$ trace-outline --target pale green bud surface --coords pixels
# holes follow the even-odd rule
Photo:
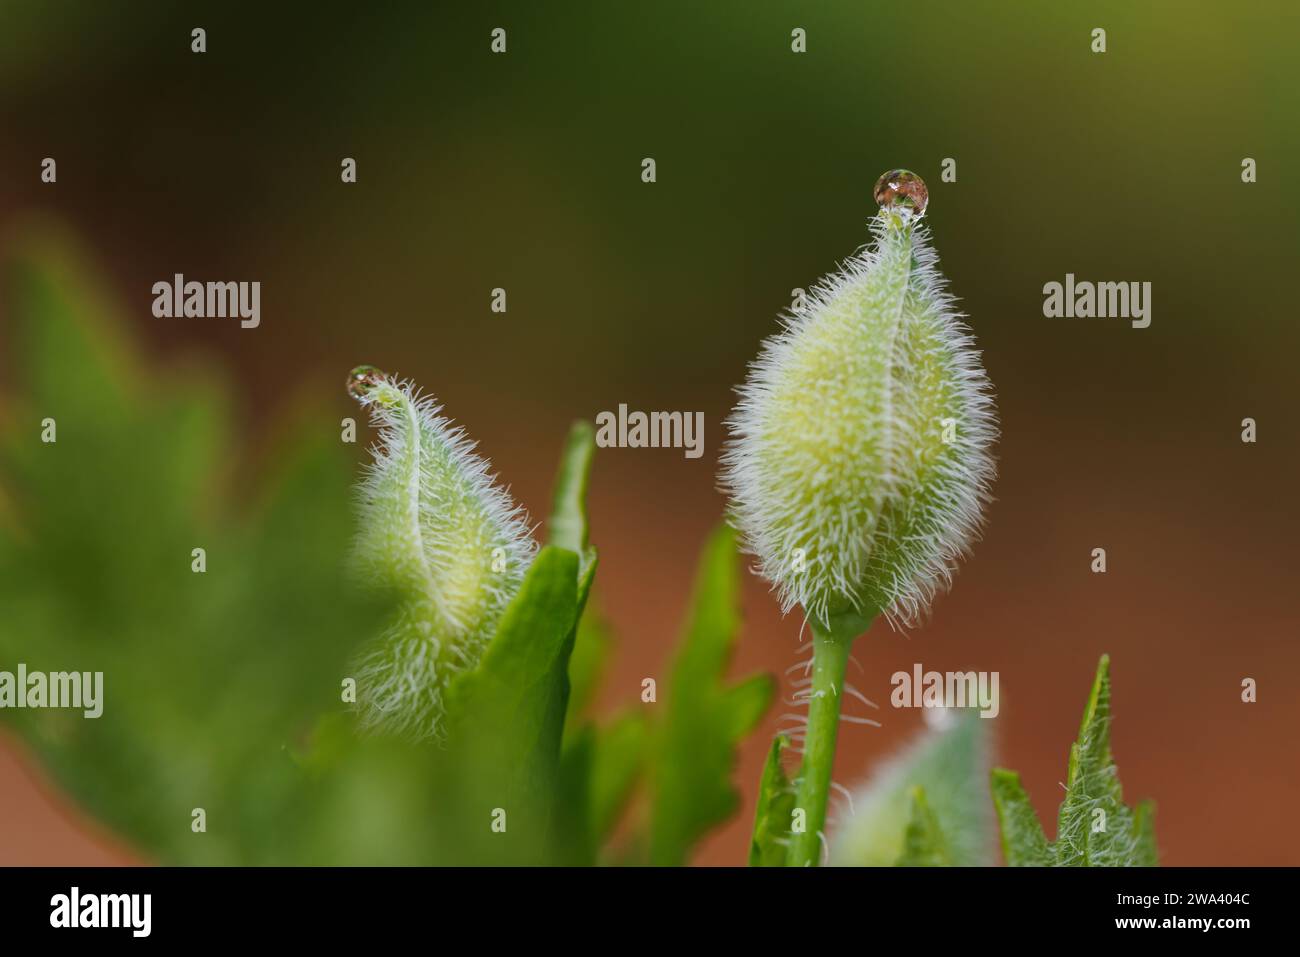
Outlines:
[[[363,723],[418,737],[440,735],[445,691],[452,677],[477,665],[507,604],[517,592],[536,549],[524,513],[492,479],[487,461],[473,453],[474,443],[444,417],[431,397],[421,398],[411,383],[398,381],[371,367],[361,366],[349,374],[348,392],[369,410],[380,437],[372,450],[374,459],[358,489],[359,527],[352,560],[362,581],[396,593],[399,611],[382,635],[368,644],[357,661],[357,704]]]
[[[970,334],[946,291],[927,229],[920,222],[926,203],[924,186],[916,175],[896,170],[882,178],[904,176],[876,192],[885,204],[871,225],[874,242],[813,288],[806,303],[783,317],[783,329],[767,341],[752,368],[730,423],[731,439],[723,460],[723,483],[731,498],[732,518],[787,611],[797,604],[818,621],[851,611],[870,619],[878,611],[905,625],[916,620],[944,586],[979,529],[995,470],[990,451],[997,429],[990,388]]]

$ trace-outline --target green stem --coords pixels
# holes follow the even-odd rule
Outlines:
[[[854,613],[832,616],[826,624],[809,619],[814,641],[812,679],[808,701],[809,709],[802,763],[797,784],[795,811],[803,810],[803,831],[792,833],[787,858],[787,866],[817,866],[823,857],[822,843],[839,723],[846,669],[853,641],[869,627],[870,620]]]

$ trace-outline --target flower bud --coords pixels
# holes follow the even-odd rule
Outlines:
[[[517,592],[536,548],[524,513],[488,473],[489,463],[473,453],[474,443],[444,417],[431,397],[421,398],[411,383],[398,381],[366,365],[350,373],[347,391],[369,410],[380,437],[358,492],[359,529],[352,558],[362,581],[397,594],[398,612],[382,635],[365,647],[357,663],[357,706],[364,724],[421,737],[439,734],[446,686],[456,674],[475,667],[490,641],[501,614]]]
[[[850,611],[869,619],[879,612],[906,625],[923,614],[977,534],[995,470],[989,450],[998,432],[990,388],[972,339],[944,286],[922,217],[927,197],[916,175],[897,170],[883,177],[876,196],[885,204],[871,226],[875,242],[813,288],[805,305],[783,316],[783,328],[763,345],[729,423],[731,438],[723,458],[722,484],[732,498],[732,518],[786,611],[797,604],[818,621]]]

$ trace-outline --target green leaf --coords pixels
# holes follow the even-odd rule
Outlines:
[[[579,721],[594,699],[613,648],[613,633],[608,621],[601,612],[595,599],[599,595],[589,598],[578,624],[573,648],[567,667],[570,687],[565,732],[579,730]]]
[[[594,429],[587,421],[577,421],[571,426],[562,454],[553,496],[552,512],[548,524],[548,535],[550,543],[581,555],[585,555],[589,542],[589,536],[586,498],[592,461],[594,456]]]
[[[790,739],[782,734],[774,738],[761,778],[749,859],[750,866],[785,866],[787,854],[787,840],[790,830],[795,801],[795,789],[782,764],[782,754],[789,747]]]
[[[434,756],[426,816],[438,821],[437,858],[440,863],[590,863],[595,849],[589,826],[589,778],[598,755],[595,738],[576,740],[562,758],[561,745],[570,695],[569,666],[579,620],[596,571],[596,553],[588,547],[585,496],[592,440],[590,429],[579,424],[569,434],[557,479],[551,528],[553,541],[535,557],[518,591],[502,615],[484,653],[474,667],[451,680],[446,693],[446,751]],[[349,769],[345,764],[336,775],[346,784]]]
[[[449,688],[449,712],[466,722],[472,712],[475,719],[510,730],[515,741],[538,736],[537,720],[558,710],[553,691],[541,679],[563,652],[564,636],[575,620],[577,554],[550,545],[541,550],[530,568],[518,595],[506,609],[495,635],[478,666],[458,677]]]
[[[560,806],[557,815],[558,836],[556,842],[557,862],[572,865],[596,864],[599,852],[609,839],[643,770],[649,738],[649,726],[642,714],[628,712],[606,725],[586,724],[569,735],[563,752]]]
[[[1018,774],[1004,769],[994,769],[991,774],[991,792],[1000,827],[1003,855],[1008,866],[1047,866],[1053,863],[1052,851],[1035,812],[1020,782]]]
[[[452,771],[464,787],[454,810],[447,811],[453,826],[472,827],[493,808],[504,808],[510,822],[497,850],[512,860],[540,862],[550,840],[552,802],[559,786],[560,747],[566,704],[567,680],[557,684],[553,677],[565,666],[578,610],[578,554],[553,546],[545,546],[533,562],[517,596],[506,609],[494,637],[478,666],[455,679],[448,688],[449,748]]]
[[[953,862],[949,847],[938,819],[926,800],[924,788],[919,786],[912,789],[909,820],[905,833],[903,850],[896,862],[897,866],[951,866]]]
[[[591,825],[593,835],[598,845],[608,839],[620,814],[630,797],[634,785],[643,767],[649,739],[649,728],[642,714],[629,713],[621,716],[600,730],[597,736],[591,776]]]
[[[1158,863],[1153,826],[1154,805],[1146,801],[1133,810],[1123,803],[1122,790],[1110,748],[1111,696],[1108,655],[1100,659],[1076,742],[1071,749],[1066,786],[1066,796],[1059,809],[1056,842],[1045,846],[1051,863],[1060,866],[1154,866]],[[1015,774],[998,770],[993,777],[993,793],[1003,831],[1004,850],[1009,864],[1048,864],[1028,823],[1038,823]]]
[[[735,813],[741,798],[731,781],[740,740],[753,730],[771,703],[776,685],[769,676],[756,676],[736,685],[726,685],[723,679],[739,626],[739,572],[735,535],[725,525],[714,532],[706,544],[696,578],[685,638],[678,651],[666,690],[665,720],[660,728],[653,761],[651,793],[652,799],[649,856],[652,865],[685,864],[694,845],[711,829]]]
[[[574,722],[593,696],[612,643],[607,623],[597,614],[586,614],[586,605],[594,575],[596,553],[589,545],[589,523],[586,500],[595,445],[593,428],[587,421],[576,421],[571,427],[564,445],[556,478],[548,530],[550,544],[574,552],[582,557],[579,572],[583,582],[578,598],[579,610],[570,652],[564,664],[564,672],[551,676],[557,684],[565,683],[563,692],[567,697],[566,727],[576,727]]]
[[[986,788],[989,760],[989,723],[974,709],[946,709],[944,726],[924,730],[894,758],[883,764],[865,783],[853,789],[851,811],[831,836],[831,863],[840,866],[891,866],[910,856],[908,843],[919,827],[924,834],[942,834],[942,863],[958,866],[988,865],[993,859],[994,828]],[[923,796],[924,812],[918,810],[916,794],[919,787]]]
[[[570,865],[590,865],[596,863],[600,850],[610,838],[643,769],[650,730],[643,716],[629,712],[602,727],[590,722],[573,734],[563,754],[561,806],[558,818],[559,838],[556,842],[557,862]]]
[[[343,578],[344,559],[351,536],[349,467],[337,436],[337,416],[316,411],[298,417],[259,476],[230,445],[230,389],[216,374],[198,368],[161,372],[135,353],[107,293],[68,237],[46,230],[26,232],[5,264],[6,313],[11,317],[18,391],[0,441],[0,482],[12,507],[0,527],[0,661],[25,664],[32,671],[103,672],[103,714],[92,720],[75,711],[46,709],[0,712],[77,804],[150,856],[168,862],[234,864],[266,860],[283,850],[278,816],[292,817],[303,802],[281,748],[305,734],[320,711],[338,702],[345,661],[370,621],[387,610],[356,595]],[[41,443],[41,419],[56,419],[57,442]],[[207,833],[190,830],[195,807],[207,812]],[[191,571],[195,547],[206,552],[206,572]]]

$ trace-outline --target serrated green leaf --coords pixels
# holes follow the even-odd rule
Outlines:
[[[148,365],[130,346],[119,315],[68,237],[42,230],[21,237],[5,266],[6,310],[12,319],[19,389],[0,444],[0,479],[11,507],[0,537],[0,660],[37,669],[104,672],[103,716],[92,720],[64,710],[7,711],[3,714],[75,801],[150,857],[181,863],[247,863],[272,859],[284,850],[277,816],[302,805],[283,747],[305,732],[321,709],[337,702],[344,661],[379,608],[355,595],[343,578],[343,559],[351,535],[349,475],[332,414],[303,415],[278,447],[267,478],[250,479],[230,443],[228,387],[212,372],[165,373]],[[210,826],[201,836],[191,830],[193,808],[204,808]],[[57,442],[40,442],[40,422],[56,419]],[[206,572],[191,571],[193,548],[206,551]]]
[[[1153,826],[1154,805],[1148,802],[1131,809],[1123,803],[1122,790],[1110,748],[1111,694],[1108,656],[1101,656],[1075,744],[1071,747],[1066,786],[1066,796],[1059,808],[1057,838],[1048,848],[1051,862],[1059,866],[1154,866],[1158,863]],[[1016,777],[1008,772],[996,772],[994,778],[994,797],[1004,829],[1004,851],[1008,846],[1006,831],[1008,826],[1023,833],[1027,827],[1025,815],[1033,813]],[[1012,864],[1011,853],[1016,853],[1017,863],[1042,863],[1034,847],[1013,842],[1006,858]],[[1008,812],[1004,814],[999,798],[1000,791]]]
[[[948,843],[938,819],[926,800],[924,787],[912,788],[909,821],[905,831],[903,849],[895,865],[903,867],[928,866],[950,866],[954,863]]]
[[[775,684],[769,676],[759,676],[729,687],[722,681],[739,628],[739,569],[734,533],[724,525],[712,534],[705,547],[697,572],[685,638],[677,653],[668,686],[663,692],[666,714],[656,742],[651,789],[652,800],[649,855],[652,865],[684,864],[695,844],[712,828],[734,814],[741,798],[731,781],[738,742],[754,728],[774,696]]]
[[[779,734],[774,739],[761,777],[749,858],[749,866],[785,866],[787,854],[787,843],[795,801],[795,789],[784,769],[782,756],[790,742],[788,737]]]
[[[1123,802],[1122,790],[1110,749],[1111,691],[1108,656],[1102,655],[1081,724],[1078,739],[1071,751],[1065,798],[1060,807],[1055,851],[1057,864],[1067,866],[1155,866],[1156,857],[1151,820],[1153,806],[1148,805],[1139,819]]]
[[[831,837],[831,863],[840,866],[892,866],[907,853],[908,830],[916,820],[914,789],[923,788],[926,809],[935,819],[944,838],[944,861],[958,867],[990,864],[993,856],[994,829],[986,788],[989,760],[989,724],[974,709],[947,710],[944,726],[924,730],[895,757],[884,763],[861,785],[852,790],[852,803]]]

